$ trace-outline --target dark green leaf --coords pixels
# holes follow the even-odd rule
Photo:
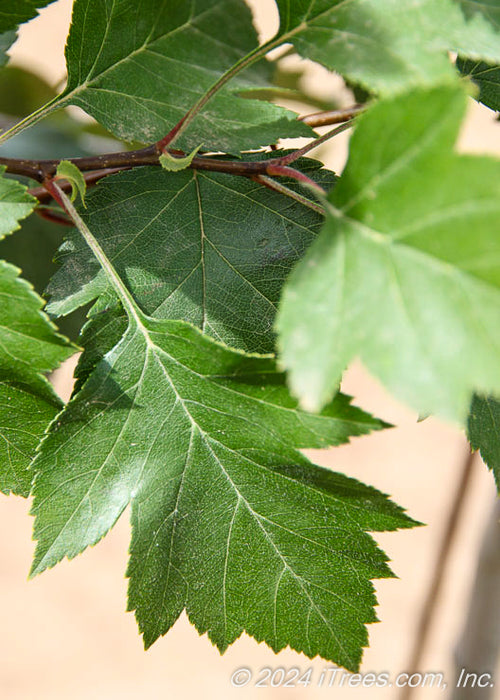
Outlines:
[[[245,178],[207,172],[188,171],[169,173],[157,168],[141,168],[109,177],[88,193],[88,212],[81,213],[120,275],[124,276],[137,303],[151,316],[189,320],[214,337],[231,345],[254,351],[266,352],[272,350],[274,339],[272,327],[282,284],[291,268],[314,238],[323,220],[318,214],[293,200]],[[52,298],[48,308],[55,315],[65,314],[110,288],[106,278],[84,241],[77,233],[62,249],[60,257],[64,264],[49,288]],[[319,169],[317,161],[303,160],[300,165],[305,172],[325,187],[332,187],[334,180],[333,173]]]
[[[11,30],[15,30],[18,26],[37,16],[38,10],[52,3],[55,0],[0,0],[0,34]]]
[[[27,470],[37,445],[45,429],[60,407],[60,403],[43,374],[52,370],[74,351],[67,341],[57,333],[55,328],[41,311],[43,303],[28,283],[18,277],[20,270],[0,259],[0,491],[7,493],[11,491],[19,495],[29,495],[31,476]],[[16,181],[0,177],[0,238],[20,227],[18,221],[33,211],[36,200],[26,193],[26,188]],[[0,168],[1,174],[6,169]]]
[[[0,491],[6,494],[12,493],[25,497],[29,496],[33,473],[29,467],[41,438],[45,430],[61,408],[62,404],[47,386],[46,390],[38,386],[34,393],[30,386],[10,380],[7,373],[0,371]]]
[[[0,66],[4,66],[7,62],[9,57],[6,53],[11,46],[17,38],[17,33],[14,31],[9,31],[0,34]]]
[[[480,450],[481,456],[484,461],[492,471],[494,475],[498,490],[500,491],[500,401],[496,398],[492,396],[481,396],[475,395],[473,399],[468,421],[468,438],[474,450]]]
[[[140,4],[128,0],[75,0],[73,20],[67,46],[68,85],[61,102],[79,105],[121,139],[151,142],[164,137],[222,74],[258,45],[250,11],[242,0],[225,0],[215,3],[210,0],[171,1],[143,0]],[[263,66],[250,68],[213,99],[193,123],[178,144],[191,150],[203,142],[204,147],[231,152],[270,144],[282,136],[310,135],[312,130],[296,120],[296,114],[276,106],[254,100],[242,100],[236,95],[243,90],[268,84],[268,70]]]
[[[500,163],[492,159],[457,155],[451,151],[466,107],[466,96],[458,86],[415,92],[376,105],[361,119],[351,142],[351,150],[347,168],[331,195],[326,226],[286,284],[279,321],[283,365],[290,369],[291,386],[307,408],[318,409],[333,394],[347,363],[357,355],[393,392],[423,414],[435,413],[464,422],[474,390],[493,392],[500,390],[500,238],[497,233],[500,214]]]
[[[128,317],[128,326],[122,338],[98,360],[116,330],[117,307],[96,318],[95,331],[101,338],[92,344],[79,379],[83,386],[52,425],[35,459],[35,536],[38,540],[32,575],[54,565],[65,556],[71,558],[104,536],[131,503],[133,531],[129,569],[129,608],[134,609],[147,647],[170,628],[184,608],[200,632],[206,632],[222,651],[245,630],[278,650],[288,645],[311,656],[318,654],[353,669],[358,667],[366,636],[364,624],[375,620],[372,578],[391,576],[385,557],[365,531],[411,526],[415,524],[380,493],[341,475],[312,466],[297,449],[335,444],[384,424],[351,406],[348,398],[339,394],[318,416],[299,410],[272,358],[231,350],[183,322],[152,319],[141,312],[109,258],[64,193],[58,191],[64,205],[105,272]],[[93,318],[83,334],[91,337]]]
[[[350,434],[382,426],[350,405],[346,397],[339,396],[317,417],[297,409],[271,359],[246,356],[223,347],[181,322],[141,319],[106,356],[52,427],[35,463],[37,473],[34,508],[37,545],[33,574],[53,565],[64,556],[72,557],[104,536],[130,502],[132,506],[133,535],[130,565],[130,608],[135,610],[147,646],[170,628],[184,607],[200,632],[208,631],[211,639],[223,650],[245,630],[278,650],[288,644],[312,656],[318,654],[355,669],[367,637],[362,624],[374,620],[371,578],[391,575],[384,557],[364,531],[410,526],[411,522],[381,494],[348,478],[310,465],[294,448],[323,446],[342,441]]]
[[[11,491],[19,495],[28,495],[32,475],[27,471],[36,447],[48,424],[60,408],[61,404],[43,374],[52,370],[76,350],[60,335],[41,311],[43,302],[32,290],[28,283],[18,277],[19,270],[0,260],[0,490],[6,493]]]
[[[463,75],[469,76],[479,88],[478,100],[493,110],[500,111],[500,65],[493,65],[480,61],[473,61],[459,58],[457,60],[457,66]]]

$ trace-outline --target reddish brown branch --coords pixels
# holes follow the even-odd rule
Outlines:
[[[351,121],[312,141],[304,147],[282,157],[259,161],[225,160],[208,156],[197,156],[193,158],[190,168],[200,170],[220,172],[251,177],[256,174],[266,174],[270,166],[278,166],[290,164],[337,134],[351,126]],[[91,184],[99,179],[119,170],[128,169],[139,166],[159,164],[159,154],[155,145],[140,150],[112,153],[95,156],[74,158],[68,159],[73,163],[83,172],[92,171],[92,175],[86,179]],[[31,160],[0,157],[0,165],[6,166],[7,172],[18,175],[25,176],[43,183],[46,179],[54,176],[60,161],[59,159],[43,160]],[[172,151],[172,155],[181,156],[186,155],[181,151]]]
[[[293,190],[271,178],[264,175],[257,175],[252,177],[253,180],[272,190],[285,195],[293,199],[321,215],[325,214],[324,208],[319,204],[310,200],[301,194]]]
[[[272,176],[279,176],[292,178],[321,195],[326,196],[326,192],[314,181],[303,173],[295,169],[285,165],[275,164],[270,164],[266,169],[266,174]]]
[[[158,153],[162,153],[166,150],[168,146],[173,140],[177,135],[182,128],[185,122],[188,117],[189,111],[171,130],[167,135],[155,144],[157,149]]]
[[[189,167],[193,169],[224,173],[252,178],[259,175],[289,176],[318,190],[318,186],[309,178],[298,171],[285,167],[318,146],[351,126],[352,119],[314,140],[305,146],[281,157],[258,161],[226,160],[209,156],[195,156]],[[87,185],[91,186],[107,175],[138,166],[159,165],[159,156],[177,132],[182,123],[182,119],[163,140],[142,149],[68,159],[83,172]],[[55,174],[61,159],[35,160],[0,157],[0,166],[5,166],[8,173],[27,177],[44,184],[44,187],[34,188],[29,192],[44,204],[53,197],[52,193],[45,185]],[[354,108],[342,112],[344,121],[352,116]],[[181,157],[185,155],[182,151],[171,149],[172,155]],[[62,184],[63,191],[69,191],[70,184]],[[337,111],[336,121],[341,121],[340,112]],[[309,115],[316,118],[320,115]]]
[[[52,209],[40,206],[35,209],[36,214],[45,220],[61,225],[69,226],[73,226],[73,222],[66,217],[66,215]],[[52,195],[47,192],[48,198],[52,199]]]

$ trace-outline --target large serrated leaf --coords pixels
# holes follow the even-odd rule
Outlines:
[[[35,536],[38,542],[32,573],[38,573],[66,556],[72,557],[104,536],[130,502],[132,506],[133,535],[130,565],[130,607],[135,610],[147,646],[169,629],[184,607],[199,631],[206,631],[222,650],[245,630],[279,649],[288,644],[312,656],[319,654],[355,669],[367,637],[362,624],[374,620],[371,578],[390,575],[383,556],[363,531],[409,526],[410,522],[378,492],[345,477],[312,467],[295,449],[301,447],[319,447],[345,440],[346,436],[382,426],[338,396],[318,417],[298,411],[271,359],[244,356],[217,344],[180,322],[144,319],[109,352],[52,427],[35,463]]]
[[[375,621],[372,579],[391,575],[384,555],[367,534],[367,530],[390,530],[415,524],[382,494],[349,478],[311,465],[298,449],[338,444],[352,435],[383,427],[382,423],[350,405],[349,398],[339,395],[318,415],[307,414],[297,406],[272,358],[245,354],[218,343],[184,322],[160,320],[145,316],[131,296],[123,280],[63,191],[58,194],[105,272],[128,316],[128,326],[122,338],[99,359],[117,328],[96,316],[96,337],[78,379],[83,386],[52,425],[35,459],[36,477],[33,508],[37,546],[31,574],[37,574],[67,556],[71,558],[103,537],[130,503],[133,529],[129,569],[129,608],[134,609],[147,647],[170,628],[184,608],[200,632],[206,632],[222,651],[245,630],[278,650],[288,645],[311,656],[319,654],[349,668],[357,669],[367,637],[364,623]],[[92,319],[85,332],[86,339],[92,336]]]
[[[47,427],[63,405],[48,387],[36,387],[36,391],[29,385],[14,381],[6,376],[4,372],[0,372],[0,491],[6,494],[12,493],[26,498],[30,492],[33,473],[29,468],[37,447]]]
[[[234,346],[253,351],[266,352],[273,350],[274,337],[272,328],[281,287],[288,273],[321,228],[322,217],[305,206],[250,180],[217,173],[186,171],[174,174],[155,168],[142,168],[110,177],[88,194],[88,210],[81,213],[119,273],[124,276],[137,303],[151,316],[187,320],[197,325],[215,338]],[[78,232],[63,247],[59,257],[64,266],[54,277],[48,291],[51,295],[50,312],[57,315],[65,314],[109,289],[105,274]],[[300,164],[303,171],[327,189],[334,185],[334,174],[320,169],[316,161],[303,159]]]
[[[423,413],[433,413],[464,422],[474,389],[494,392],[500,390],[500,239],[497,232],[500,213],[500,163],[492,159],[452,154],[452,150],[466,105],[466,96],[458,87],[449,87],[415,92],[377,105],[361,119],[351,142],[350,162],[330,198],[331,207],[325,227],[286,284],[278,326],[283,364],[290,369],[291,386],[306,407],[319,408],[336,388],[346,364],[357,355],[395,394]]]
[[[141,0],[75,0],[72,25],[67,45],[68,84],[59,104],[74,104],[80,106],[121,139],[151,142],[164,137],[222,74],[258,46],[250,11],[242,0],[225,0],[215,3],[210,0]],[[251,68],[217,95],[191,125],[178,144],[189,149],[199,146],[231,152],[268,145],[282,136],[310,135],[312,130],[296,120],[296,114],[272,104],[238,97],[239,92],[267,84],[268,72],[263,65]]]

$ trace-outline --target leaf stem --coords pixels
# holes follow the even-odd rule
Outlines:
[[[136,304],[129,291],[124,285],[104,251],[83,220],[67,195],[54,179],[47,179],[43,184],[56,201],[69,216],[102,267],[121,302],[128,316],[130,323],[141,328],[143,327],[143,314]]]
[[[325,215],[325,210],[321,205],[314,202],[303,195],[298,193],[279,182],[265,175],[258,175],[251,178],[255,181],[267,187],[268,188],[291,198],[321,215]]]
[[[324,189],[318,185],[315,181],[310,178],[303,173],[295,169],[288,166],[277,164],[270,164],[266,169],[266,175],[288,177],[293,179],[305,186],[319,196],[326,197],[326,193]]]
[[[0,145],[4,143],[8,140],[14,137],[26,129],[40,121],[54,111],[59,108],[58,98],[56,97],[45,105],[36,110],[20,121],[15,124],[9,129],[0,134]]]
[[[347,108],[334,110],[322,111],[298,117],[298,120],[314,128],[336,124],[338,124],[350,120],[367,109],[366,105],[357,104]]]
[[[237,74],[254,63],[271,50],[282,43],[282,38],[274,38],[262,45],[258,46],[236,63],[221,76],[219,78],[189,110],[173,129],[164,138],[157,142],[156,147],[161,152],[168,146],[172,146],[174,142],[183,133],[205,106],[219,90]]]
[[[275,160],[276,164],[285,165],[289,164],[304,156],[312,150],[318,147],[335,136],[352,127],[354,120],[350,120],[340,125],[329,131],[325,134],[315,139],[305,146]]]

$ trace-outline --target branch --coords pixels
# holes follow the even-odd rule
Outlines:
[[[72,221],[66,217],[64,213],[57,211],[50,207],[38,206],[35,210],[35,212],[39,217],[43,219],[59,225],[69,226],[73,226]],[[53,197],[47,193],[47,194],[49,199]]]
[[[258,175],[268,175],[292,177],[306,184],[311,185],[318,191],[318,186],[306,176],[287,166],[336,135],[351,127],[354,122],[351,120],[335,128],[301,148],[281,157],[259,161],[225,160],[208,156],[195,156],[189,167],[196,170],[219,172],[251,178]],[[148,165],[158,166],[160,153],[157,148],[157,143],[147,147],[133,151],[126,151],[68,159],[83,172],[88,174],[84,175],[87,185],[92,185],[102,178],[125,169]],[[35,160],[0,157],[0,166],[4,165],[9,173],[27,177],[43,184],[55,175],[60,159]],[[52,196],[45,188],[34,188],[29,192],[41,202],[47,202]],[[185,152],[173,149],[168,151],[174,156],[183,157]]]
[[[351,120],[329,131],[322,136],[314,140],[305,146],[290,153],[276,160],[276,165],[278,160],[280,165],[287,165],[304,156],[312,150],[316,148],[335,136],[350,128],[353,124],[353,120]]]
[[[471,687],[471,683],[458,685],[459,681],[464,669],[482,673],[489,673],[493,678],[498,664],[500,646],[500,499],[495,499],[490,519],[485,529],[478,558],[475,579],[470,596],[465,624],[455,652],[455,683],[450,700],[493,700],[495,691],[489,682],[486,687]]]
[[[405,669],[410,675],[421,670],[421,662],[424,656],[429,636],[442,589],[458,529],[464,514],[464,508],[473,477],[476,453],[471,451],[469,443],[467,443],[458,483],[436,558],[433,573],[420,616],[409,659]],[[417,689],[408,685],[401,689],[398,700],[409,700]]]
[[[316,193],[318,195],[323,197],[327,196],[325,190],[314,181],[303,173],[293,168],[291,168],[285,165],[275,164],[269,164],[266,169],[266,174],[272,176],[279,176],[288,177],[297,181]]]
[[[361,113],[366,110],[366,105],[358,104],[348,108],[327,111],[323,111],[299,117],[297,119],[314,128],[341,123],[350,120]]]

